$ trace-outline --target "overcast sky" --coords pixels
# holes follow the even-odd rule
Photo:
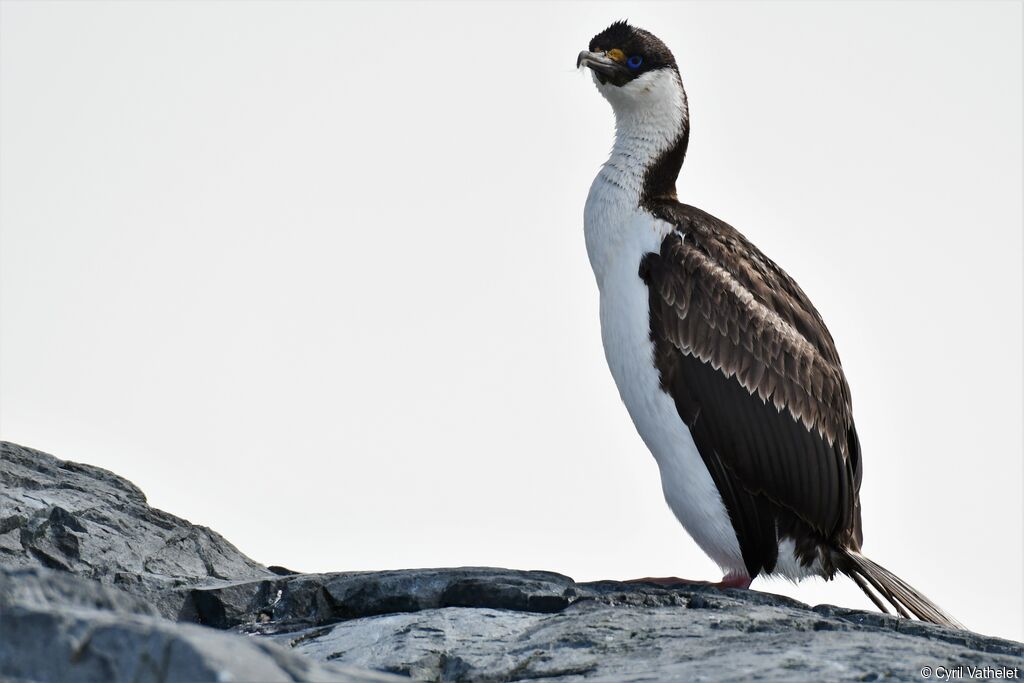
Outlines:
[[[969,626],[984,633],[1022,639],[1022,20],[1020,3],[474,4],[4,2],[0,8],[0,429],[3,438],[115,471],[141,486],[155,506],[217,530],[256,560],[308,572],[469,564],[548,569],[582,580],[668,575],[717,580],[721,575],[676,522],[663,500],[657,470],[621,404],[600,348],[597,291],[584,249],[581,214],[588,186],[612,144],[611,110],[573,63],[592,35],[620,17],[653,31],[674,50],[690,99],[692,133],[679,196],[735,225],[800,282],[831,326],[850,382],[865,464],[862,494],[866,554],[904,577]],[[753,588],[871,610],[852,581],[757,582]]]

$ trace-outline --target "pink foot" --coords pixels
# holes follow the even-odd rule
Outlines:
[[[749,589],[752,582],[751,578],[744,575],[729,575],[724,577],[720,582],[711,585],[720,588],[730,588]]]
[[[722,589],[727,588],[733,588],[748,589],[752,582],[752,579],[744,575],[730,575],[725,577],[719,582],[715,583],[699,580],[692,580],[675,577],[647,577],[629,580],[625,581],[624,583],[636,584],[645,583],[666,587],[689,584],[690,585],[703,585]]]

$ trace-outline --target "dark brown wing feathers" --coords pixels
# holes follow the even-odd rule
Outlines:
[[[807,563],[815,558],[819,544],[859,548],[859,512],[860,454],[852,417],[850,394],[831,335],[808,298],[790,277],[734,229],[702,211],[668,200],[651,206],[656,215],[679,227],[664,240],[659,253],[646,255],[639,272],[650,290],[651,334],[664,389],[673,397],[729,510],[751,576],[774,568],[779,537],[792,537]]]

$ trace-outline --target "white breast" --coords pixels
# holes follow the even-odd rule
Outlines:
[[[660,388],[660,375],[654,364],[650,331],[648,289],[639,276],[639,265],[646,254],[659,251],[662,241],[675,227],[638,208],[646,170],[650,163],[679,137],[687,115],[685,95],[675,71],[661,70],[642,75],[622,88],[598,83],[598,88],[612,104],[616,117],[616,141],[611,155],[595,179],[586,202],[584,221],[587,250],[600,292],[600,318],[605,355],[621,397],[639,433],[659,465],[664,495],[672,511],[696,542],[728,574],[747,574],[739,545],[724,504],[686,426],[678,414],[673,399]]]
[[[594,181],[585,209],[585,233],[588,252],[600,290],[600,312],[602,336],[606,358],[622,399],[640,435],[659,465],[665,499],[677,518],[702,549],[728,574],[747,574],[738,542],[723,502],[685,424],[678,415],[673,399],[660,388],[660,377],[653,360],[653,345],[650,339],[648,289],[638,274],[640,262],[645,254],[659,251],[662,240],[675,227],[636,207],[636,197],[612,158]],[[618,159],[620,165],[629,161]]]

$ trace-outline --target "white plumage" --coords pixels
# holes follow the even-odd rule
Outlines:
[[[648,73],[623,87],[597,85],[613,104],[616,116],[616,139],[612,153],[594,180],[585,207],[584,224],[587,249],[600,292],[600,319],[605,356],[621,397],[639,433],[659,465],[665,499],[684,528],[726,574],[745,574],[741,551],[722,499],[671,397],[660,388],[650,335],[648,289],[637,273],[644,254],[658,251],[664,238],[675,227],[638,207],[646,166],[678,136],[680,106],[685,107],[685,96],[675,72],[664,70]],[[638,93],[645,102],[641,107],[632,106]],[[622,96],[622,90],[635,91]]]

